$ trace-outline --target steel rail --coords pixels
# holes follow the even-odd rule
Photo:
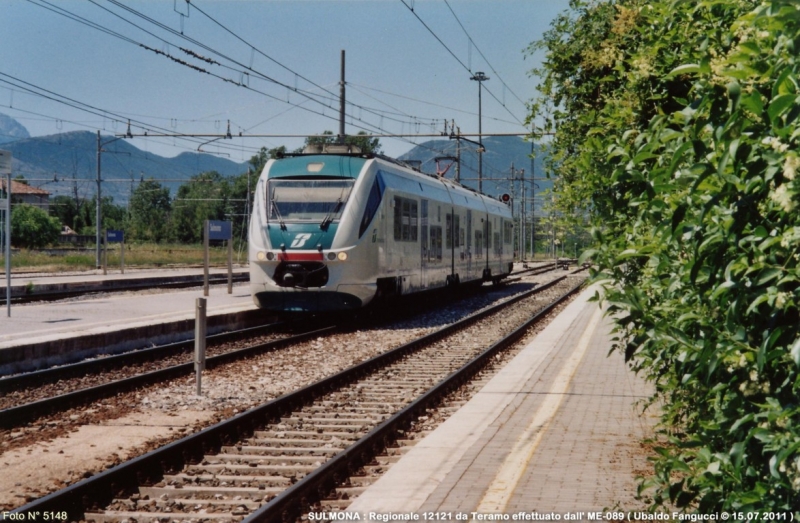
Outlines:
[[[60,380],[149,361],[153,361],[159,358],[193,350],[194,344],[194,338],[152,347],[139,349],[111,356],[78,362],[50,368],[18,374],[11,376],[0,378],[0,393],[5,393],[35,384],[48,383]],[[234,341],[250,336],[256,336],[267,331],[280,327],[282,323],[272,323],[267,325],[258,325],[207,336],[207,341],[215,343]]]
[[[352,445],[326,462],[244,519],[242,523],[284,523],[297,520],[310,505],[321,500],[345,479],[353,475],[361,467],[373,460],[380,452],[398,439],[398,431],[407,430],[413,421],[438,404],[450,393],[468,381],[487,365],[497,353],[506,349],[521,339],[530,327],[538,322],[582,287],[582,282],[538,312],[522,325],[495,343],[412,402],[376,427]]]
[[[94,401],[143,386],[194,373],[194,362],[188,362],[95,386],[5,409],[0,411],[0,427],[5,428],[15,427],[48,413]],[[326,327],[297,335],[244,348],[207,358],[206,363],[207,369],[235,360],[278,349],[284,346],[302,342],[335,329],[335,327]]]
[[[0,393],[6,393],[24,387],[29,387],[33,384],[54,382],[60,380],[105,370],[112,368],[152,361],[162,357],[192,350],[194,345],[194,339],[190,339],[157,346],[134,350],[116,355],[73,363],[35,371],[21,373],[12,376],[0,377]],[[233,341],[248,336],[255,336],[260,331],[280,326],[280,324],[260,325],[207,336],[208,342],[222,342]],[[540,275],[554,270],[552,265],[524,269],[512,274]],[[506,280],[500,283],[510,283],[518,281],[518,279]],[[2,410],[0,410],[0,426],[2,426]]]
[[[139,485],[157,482],[165,473],[180,469],[184,464],[200,462],[205,454],[219,449],[224,444],[231,444],[252,433],[266,423],[311,402],[329,392],[352,382],[446,336],[458,331],[512,304],[552,287],[567,277],[563,276],[550,282],[483,310],[427,335],[264,404],[159,448],[11,511],[9,515],[51,512],[68,512],[70,520],[78,520],[89,510],[107,506],[118,493],[134,491]],[[275,517],[275,506],[285,507],[287,497],[279,496],[253,514],[266,521]],[[375,438],[383,437],[389,429],[381,429],[366,442],[360,444],[357,451],[361,453],[368,447],[379,448]],[[320,488],[302,480],[291,491],[301,490],[306,497],[308,490]],[[338,474],[334,471],[317,474],[325,484]],[[336,456],[335,464],[344,463],[345,458]],[[353,453],[352,448],[341,452],[346,456]],[[269,512],[261,516],[263,510]]]

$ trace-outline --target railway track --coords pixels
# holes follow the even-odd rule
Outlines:
[[[568,280],[564,277],[370,360],[104,472],[18,509],[17,514],[56,512],[68,514],[70,520],[118,521],[127,520],[147,521],[184,520],[237,521],[248,515],[248,521],[275,521],[291,519],[364,466],[420,414],[475,373],[498,352],[523,335],[529,323],[542,316],[544,303],[550,301],[547,310],[559,301],[541,299],[558,287],[563,301]],[[485,334],[501,325],[504,335],[502,340],[487,339]]]
[[[13,428],[50,413],[85,404],[129,390],[192,373],[194,368],[190,359],[194,344],[194,339],[81,362],[17,375],[0,379],[0,428]],[[335,330],[332,324],[320,326],[311,331],[295,335],[273,335],[269,340],[243,347],[214,352],[214,346],[265,336],[282,328],[284,324],[272,324],[255,326],[214,335],[208,337],[209,353],[207,368],[212,369],[218,365],[296,344]],[[26,401],[24,390],[35,388],[43,389],[54,383],[54,396]],[[516,275],[540,275],[554,270],[554,265],[521,270]],[[41,397],[41,390],[37,390],[37,395]],[[110,376],[103,377],[104,372]]]
[[[5,408],[0,411],[0,428],[14,428],[49,413],[92,402],[130,390],[192,373],[194,369],[194,363],[190,361],[184,363],[170,364],[175,359],[187,360],[187,356],[163,360],[170,354],[185,352],[193,347],[193,340],[135,352],[17,376],[0,380],[0,391],[5,393],[7,399],[14,401],[8,393],[22,387],[31,387],[30,380],[56,383],[61,394]],[[271,340],[227,351],[208,357],[206,361],[206,368],[211,369],[222,364],[300,343],[331,331],[333,327],[329,326],[299,334],[278,336]],[[68,376],[84,376],[91,373],[108,372],[112,368],[121,369],[129,376],[119,379],[100,378],[92,381],[102,382],[87,387],[84,380],[79,381],[80,388],[64,393],[61,381]],[[255,336],[276,326],[270,325],[210,336],[211,341],[219,343],[240,339],[246,335]],[[153,365],[160,368],[139,373],[134,363],[157,360]]]

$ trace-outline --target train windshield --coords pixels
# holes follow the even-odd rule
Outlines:
[[[339,219],[352,189],[355,180],[347,179],[326,179],[302,180],[272,179],[268,181],[269,219],[284,222],[318,222],[324,226]]]

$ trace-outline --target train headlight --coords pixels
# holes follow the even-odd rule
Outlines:
[[[333,261],[334,260],[337,258],[336,253],[332,252],[328,252],[327,254],[327,258],[329,261]]]
[[[266,255],[266,259],[270,261],[273,261],[275,258],[275,254],[272,252],[267,252]]]
[[[346,261],[348,257],[347,253],[345,252],[339,252],[337,256],[337,258],[341,261]]]
[[[265,252],[261,251],[258,251],[257,253],[257,257],[258,261],[263,261],[265,260],[267,256]]]

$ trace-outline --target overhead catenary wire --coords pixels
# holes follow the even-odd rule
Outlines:
[[[298,108],[332,120],[337,120],[334,116],[328,115],[323,112],[313,110],[271,94],[222,76],[174,57],[168,52],[159,50],[113,31],[103,30],[107,34],[121,39],[129,43],[162,55],[182,65],[192,68],[199,72],[208,74],[224,81],[268,97],[276,101],[289,104],[293,108]],[[258,76],[278,85],[291,89],[291,86],[276,80],[255,70],[196,40],[188,37],[135,10],[117,2],[109,0],[114,4],[156,25],[161,28],[209,51],[243,68],[247,68]],[[51,11],[98,30],[102,30],[101,26],[61,8],[54,6],[45,0],[38,0],[39,3],[27,0],[33,4]],[[91,3],[169,46],[182,49],[182,47],[170,42],[98,4],[94,0],[90,0]],[[332,109],[332,102],[326,103],[307,92],[295,88],[294,91],[323,106]],[[242,72],[229,67],[223,66],[232,71]],[[348,115],[357,120],[364,121],[352,115]],[[46,7],[40,3],[47,4],[53,8]],[[377,126],[369,124],[365,124],[374,128]],[[353,126],[368,129],[358,125]]]
[[[247,69],[269,81],[277,82],[280,86],[290,89],[323,106],[322,112],[303,107],[299,104],[293,103],[236,81],[211,72],[204,68],[195,66],[173,56],[168,52],[159,50],[113,31],[103,31],[104,33],[163,55],[182,65],[188,66],[200,72],[213,75],[222,80],[266,96],[282,103],[287,103],[294,108],[299,108],[335,121],[335,116],[325,114],[324,108],[332,108],[332,103],[325,103],[325,97],[316,97],[289,85],[262,74],[198,41],[178,32],[139,12],[114,0],[108,0],[113,4],[154,24],[162,29],[178,36],[241,67]],[[29,0],[33,4],[81,23],[98,30],[102,30],[102,26],[43,0],[36,2]],[[377,129],[383,131],[387,137],[398,138],[415,145],[420,145],[410,140],[400,137],[398,133],[388,133],[380,126],[364,121],[361,117],[354,114],[349,114],[351,125],[362,130]],[[412,127],[420,124],[422,119],[408,115],[411,121],[394,119],[388,112],[350,103],[360,111],[365,110],[380,117],[382,122],[384,118]],[[98,4],[93,0],[89,0],[95,5],[164,43],[165,45],[177,48],[183,48],[168,41]],[[149,129],[157,126],[136,122],[141,129]],[[326,88],[319,86],[322,90],[330,92]],[[228,148],[218,144],[223,150]],[[109,117],[105,115],[98,116]],[[431,123],[435,124],[436,120]]]
[[[109,2],[143,19],[172,34],[188,41],[235,64],[239,67],[245,69],[270,82],[308,98],[326,107],[331,108],[330,104],[326,104],[318,99],[308,91],[303,90],[264,74],[250,66],[231,57],[199,41],[175,30],[128,6],[123,4],[117,0],[106,0]],[[195,5],[191,4],[194,8],[224,30],[249,47],[291,73],[318,88],[329,94],[331,98],[322,98],[329,100],[338,100],[337,95],[274,59],[259,49],[243,39]],[[373,112],[375,111],[349,102],[348,104],[357,108]],[[113,12],[103,8],[123,20],[132,23],[126,19]],[[275,97],[276,100],[293,105],[288,101]],[[351,118],[363,121],[350,113]],[[96,5],[94,0],[89,1]]]
[[[495,69],[477,45],[466,29],[448,1],[449,0],[443,0],[452,14],[474,48],[475,48],[497,78],[508,91],[524,106],[527,104],[514,92],[500,76],[500,75]]]
[[[470,67],[465,64],[444,42],[416,12],[413,7],[406,2],[406,0],[400,0],[411,12],[415,17],[428,31],[448,52],[465,70],[471,74],[473,73]],[[484,86],[483,89],[509,113],[519,124],[524,126],[524,124],[504,103],[503,104],[491,90]]]

